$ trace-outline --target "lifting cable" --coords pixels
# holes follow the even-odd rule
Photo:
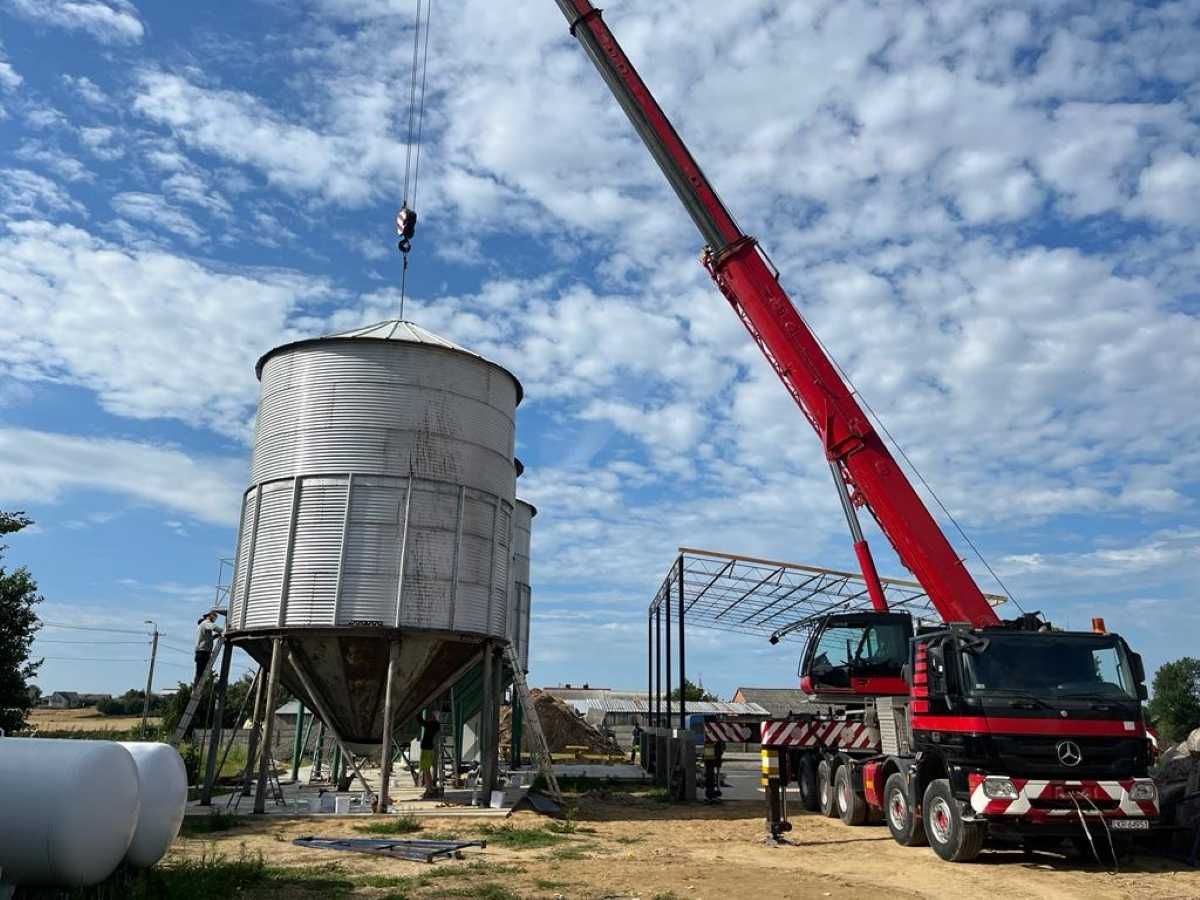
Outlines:
[[[398,248],[403,260],[400,306],[400,318],[403,319],[409,261],[408,257],[417,222],[416,203],[427,77],[430,22],[432,0],[416,0],[416,11],[413,29],[413,41],[408,120],[402,206],[396,217],[396,226],[399,237]]]

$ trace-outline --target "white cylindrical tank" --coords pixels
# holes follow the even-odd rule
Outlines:
[[[151,742],[129,742],[120,744],[132,755],[137,767],[140,796],[140,809],[137,826],[125,858],[130,865],[139,868],[151,868],[162,858],[177,835],[184,817],[187,800],[187,775],[185,766],[178,752],[168,744]]]
[[[125,857],[137,825],[139,810],[138,769],[130,752],[116,742],[22,738],[0,738],[0,876],[6,883],[81,886],[93,885],[107,878]]]
[[[231,632],[373,626],[446,632],[502,638],[506,636],[515,476],[513,457],[516,408],[521,398],[521,384],[507,370],[408,322],[391,321],[350,332],[283,345],[267,353],[257,364],[261,385],[250,486],[244,495],[228,621]]]

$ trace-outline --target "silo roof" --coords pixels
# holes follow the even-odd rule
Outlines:
[[[473,351],[463,347],[408,320],[391,319],[349,330],[285,343],[269,350],[256,363],[256,375],[260,378],[265,361],[277,352],[327,341],[344,340],[369,340],[419,344],[460,353],[476,358],[503,371],[514,381],[517,391],[517,404],[523,399],[523,387],[515,375],[503,366]]]

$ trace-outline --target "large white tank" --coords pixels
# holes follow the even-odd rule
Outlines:
[[[136,764],[139,784],[140,808],[137,825],[125,858],[130,865],[139,868],[153,867],[165,854],[178,833],[185,814],[188,788],[186,768],[178,752],[168,744],[149,742],[128,742],[121,744],[132,756]]]
[[[274,637],[285,638],[289,657],[279,674],[288,688],[308,705],[326,711],[337,735],[356,749],[378,744],[382,737],[384,681],[390,642],[400,644],[394,721],[403,721],[478,653],[481,641],[508,639],[516,471],[514,467],[515,414],[523,392],[517,378],[501,367],[410,322],[390,321],[349,332],[290,343],[271,350],[257,363],[261,389],[249,488],[244,495],[228,618],[228,638],[266,666]]]
[[[232,630],[316,628],[365,623],[386,627],[432,629],[505,637],[512,511],[515,491],[513,456],[516,407],[521,397],[521,386],[508,371],[411,323],[392,321],[351,332],[284,345],[267,353],[258,364],[261,386],[250,486],[244,498],[229,621]]]
[[[137,825],[139,812],[138,769],[130,752],[116,742],[0,737],[0,880],[8,883],[77,886],[95,885],[109,876],[126,855]]]

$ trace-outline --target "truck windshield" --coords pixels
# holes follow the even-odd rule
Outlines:
[[[910,626],[906,622],[888,621],[857,624],[841,624],[830,627],[817,636],[809,672],[815,683],[836,687],[849,687],[851,674],[859,676],[886,675],[899,676],[907,657]]]
[[[1012,633],[1008,634],[988,634],[985,639],[967,647],[963,653],[966,689],[975,694],[1029,693],[1042,697],[1089,697],[1121,700],[1138,698],[1128,660],[1121,644],[1115,637],[1102,635],[1032,634]]]

